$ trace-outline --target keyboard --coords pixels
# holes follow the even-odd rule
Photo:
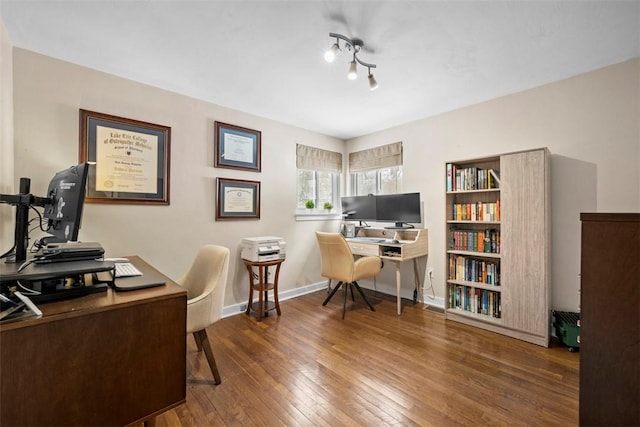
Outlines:
[[[115,265],[116,274],[115,275],[116,278],[127,277],[137,276],[141,276],[144,274],[140,270],[135,267],[132,263],[128,262],[116,262]]]

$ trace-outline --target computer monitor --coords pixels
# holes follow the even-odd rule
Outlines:
[[[380,195],[376,196],[376,220],[380,222],[394,222],[395,226],[386,228],[413,228],[409,223],[421,223],[420,204],[420,193],[403,193],[401,194],[394,194]]]
[[[49,185],[46,197],[33,196],[30,192],[30,178],[20,178],[20,186],[19,193],[14,195],[0,194],[0,202],[16,206],[16,214],[14,238],[14,247],[1,256],[16,262],[25,262],[29,238],[29,222],[28,215],[30,207],[44,207],[44,216],[47,220],[47,231],[50,235],[39,240],[44,244],[52,242],[62,242],[72,240],[77,240],[81,221],[82,209],[84,202],[88,170],[88,164],[80,164],[57,173],[51,181]]]
[[[358,196],[342,197],[341,200],[342,213],[344,220],[351,221],[376,221],[376,196],[372,195],[367,196]]]
[[[43,237],[42,241],[47,243],[56,242],[77,241],[86,191],[86,185],[88,173],[88,164],[79,164],[57,173],[49,183],[47,195],[51,202],[44,206],[44,217],[48,220],[47,231],[52,237]]]

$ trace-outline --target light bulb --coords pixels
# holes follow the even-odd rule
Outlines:
[[[338,43],[334,43],[324,54],[324,58],[326,61],[330,63],[334,61],[336,57],[337,53],[340,49]]]
[[[348,75],[347,74],[348,79],[353,80],[357,79],[357,65],[355,60],[353,60],[350,64]]]

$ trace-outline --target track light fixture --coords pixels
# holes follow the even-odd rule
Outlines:
[[[364,62],[357,57],[357,55],[364,45],[363,41],[357,38],[351,39],[336,33],[329,33],[329,36],[336,39],[335,43],[325,52],[324,57],[326,61],[330,63],[334,61],[338,53],[342,50],[340,47],[340,40],[343,40],[346,50],[353,53],[353,59],[350,61],[349,70],[347,75],[348,79],[353,80],[357,79],[357,63],[368,69],[368,75],[369,87],[372,91],[378,88],[378,84],[375,78],[371,72],[371,68],[376,68],[376,65]]]

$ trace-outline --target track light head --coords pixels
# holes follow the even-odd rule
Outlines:
[[[340,50],[340,48],[337,40],[324,54],[324,58],[327,62],[331,63],[334,61],[337,54]]]
[[[374,76],[369,72],[368,76],[369,86],[370,90],[373,91],[377,89],[378,88],[378,84]]]
[[[355,58],[355,54],[354,57],[354,59],[350,64],[349,70],[347,75],[348,79],[353,80],[357,79],[357,66]]]
[[[345,44],[345,49],[353,53],[353,60],[350,62],[349,71],[347,75],[348,79],[353,80],[357,79],[357,63],[368,68],[368,78],[370,90],[374,90],[378,88],[378,84],[371,72],[371,68],[376,68],[376,65],[364,62],[357,57],[358,53],[360,53],[364,45],[362,40],[357,38],[351,39],[339,34],[333,33],[329,33],[329,36],[336,39],[336,42],[325,52],[324,57],[327,62],[333,62],[338,52],[341,51],[339,41],[343,40]]]

